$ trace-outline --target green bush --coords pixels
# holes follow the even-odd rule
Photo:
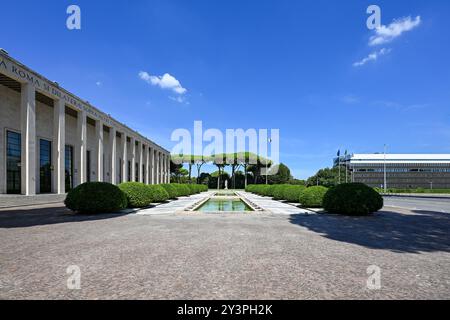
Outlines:
[[[281,185],[276,185],[274,189],[273,196],[274,199],[277,200],[284,200],[284,194],[287,187],[288,189],[289,185],[283,184]]]
[[[287,186],[284,190],[283,195],[283,199],[289,202],[296,203],[300,202],[299,201],[300,195],[302,192],[302,191],[306,189],[306,187],[302,185],[293,185],[291,186]]]
[[[188,186],[184,184],[175,184],[173,185],[177,188],[178,196],[189,196],[190,194],[190,190]]]
[[[172,184],[162,184],[161,187],[163,187],[169,195],[169,199],[175,199],[179,196],[178,193],[177,187]]]
[[[200,194],[198,193],[204,192],[208,190],[206,185],[196,184],[191,184],[190,187],[191,188],[193,189],[195,194]]]
[[[351,183],[349,184],[342,184],[332,188],[326,194],[323,201],[324,208],[327,212],[349,215],[367,215],[379,211],[383,206],[383,199],[381,195],[371,188],[361,183]]]
[[[310,187],[305,189],[300,193],[299,200],[300,204],[304,207],[311,208],[321,208],[323,205],[323,199],[328,190],[326,187],[320,186],[313,186],[315,187]]]
[[[274,197],[274,194],[276,189],[278,185],[269,185],[267,189],[266,190],[264,195],[270,197]]]
[[[90,183],[85,183],[78,186],[69,192],[65,200],[66,207],[73,211],[84,213],[110,213],[119,211],[127,208],[127,198],[124,192],[123,192],[116,186],[108,183],[98,182],[92,182]]]
[[[169,195],[167,191],[160,185],[147,185],[147,188],[150,190],[152,198],[152,202],[154,203],[158,203],[163,202],[169,199]]]
[[[189,188],[190,192],[191,195],[199,193],[197,186],[198,185],[192,184],[187,184],[188,188]]]
[[[262,196],[266,196],[268,194],[269,188],[271,186],[265,185],[257,185],[255,189],[255,193]]]
[[[125,193],[127,199],[129,208],[140,208],[148,206],[152,201],[152,196],[150,191],[145,184],[137,182],[128,182],[120,184],[118,187]]]
[[[251,184],[249,185],[247,185],[247,187],[245,189],[246,192],[254,193],[256,189],[256,186],[258,185]]]

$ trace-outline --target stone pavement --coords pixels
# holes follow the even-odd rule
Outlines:
[[[238,194],[245,197],[266,211],[275,214],[291,215],[296,214],[315,214],[315,212],[300,208],[290,204],[278,201],[272,200],[274,199],[268,197],[264,197],[243,191],[239,191]]]
[[[258,206],[263,209],[265,214],[280,214],[284,215],[307,214],[315,214],[314,212],[296,207],[296,206],[278,201],[273,200],[268,197],[264,197],[243,191],[238,191],[237,195],[244,197]],[[201,194],[194,195],[190,197],[182,197],[175,201],[172,201],[149,208],[136,210],[136,213],[140,215],[167,214],[171,214],[182,213],[186,208],[190,207],[215,193],[215,191],[209,191]],[[255,212],[255,214],[260,214],[260,212]]]
[[[47,194],[31,196],[17,195],[12,195],[0,194],[0,208],[8,208],[26,206],[45,204],[57,203],[61,203],[65,200],[66,196],[65,194],[60,195],[56,194]]]
[[[450,215],[438,212],[385,208],[377,215],[366,217],[349,217],[317,214],[307,215],[300,209],[262,197],[247,195],[251,200],[272,212],[248,214],[222,214],[182,213],[183,209],[208,195],[206,193],[143,210],[144,214],[125,214],[76,215],[60,205],[46,205],[0,210],[0,238],[2,242],[0,260],[0,299],[450,299]],[[381,290],[371,290],[367,286],[367,268],[373,264],[381,268]],[[67,267],[77,265],[81,271],[81,290],[70,290],[67,286]],[[285,210],[293,212],[286,215]]]
[[[175,214],[184,211],[185,209],[214,194],[215,193],[211,191],[207,191],[209,192],[204,192],[200,194],[193,195],[189,197],[181,197],[177,200],[173,200],[163,204],[155,205],[154,207],[136,210],[137,215],[144,215]]]

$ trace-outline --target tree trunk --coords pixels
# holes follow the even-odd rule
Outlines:
[[[189,182],[191,182],[191,178],[192,168],[192,163],[189,163]]]
[[[245,181],[245,188],[247,188],[247,164],[245,164],[244,167]]]
[[[217,185],[217,189],[220,190],[220,182],[221,170],[219,166],[218,174],[219,172],[218,176]]]

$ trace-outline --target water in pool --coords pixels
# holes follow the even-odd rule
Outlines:
[[[208,201],[195,211],[206,212],[244,212],[253,211],[246,203],[239,199],[209,199]]]

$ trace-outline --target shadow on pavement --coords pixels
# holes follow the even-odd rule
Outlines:
[[[291,215],[290,222],[321,234],[327,238],[342,242],[355,244],[373,249],[386,250],[401,253],[414,253],[440,251],[450,252],[450,214],[427,211],[420,211],[416,210],[406,214],[390,211],[382,211],[375,215],[366,217],[351,217],[336,215],[315,215],[307,216]]]
[[[59,205],[57,206],[45,206],[25,208],[20,208],[0,211],[0,228],[23,228],[37,226],[56,224],[101,220],[116,218],[129,214],[127,213],[101,214],[76,214],[64,207],[64,206]]]

